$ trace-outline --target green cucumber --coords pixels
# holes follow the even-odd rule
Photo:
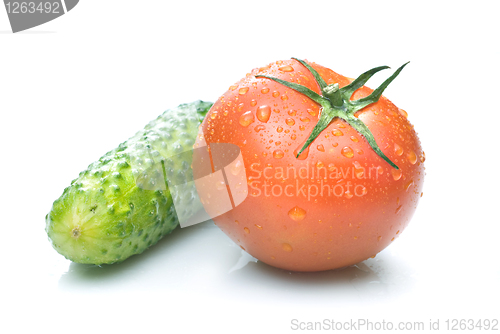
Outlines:
[[[138,254],[159,241],[163,236],[170,233],[179,225],[178,214],[188,218],[200,208],[187,197],[184,207],[174,206],[172,197],[162,175],[153,175],[150,170],[162,160],[163,173],[167,178],[175,178],[177,183],[181,180],[189,177],[191,162],[190,155],[176,153],[192,150],[200,123],[212,105],[210,102],[196,101],[167,111],[146,126],[143,130],[100,158],[79,175],[55,202],[46,217],[46,231],[53,247],[61,254],[73,262],[99,265],[120,262],[135,254]],[[191,192],[197,192],[193,185]]]

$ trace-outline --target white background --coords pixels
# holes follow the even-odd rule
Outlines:
[[[214,328],[219,333],[293,333],[292,318],[303,322],[330,319],[341,321],[363,318],[372,321],[422,321],[428,329],[430,319],[440,319],[440,330],[446,329],[445,319],[500,318],[499,203],[499,63],[500,55],[497,1],[168,1],[82,0],[69,14],[25,32],[12,35],[5,10],[0,7],[0,148],[1,296],[0,331],[12,333],[21,331],[61,333],[149,333],[204,333]],[[174,232],[146,252],[117,265],[98,267],[71,263],[52,249],[46,236],[44,218],[56,198],[81,170],[129,137],[169,107],[199,99],[214,101],[232,84],[254,68],[288,57],[307,58],[352,78],[379,64],[396,68],[408,60],[412,61],[384,94],[407,112],[418,133],[427,157],[424,195],[412,221],[401,237],[375,258],[341,271],[301,274],[274,269],[245,255],[214,224],[206,223]],[[386,70],[368,82],[372,89],[392,73]]]

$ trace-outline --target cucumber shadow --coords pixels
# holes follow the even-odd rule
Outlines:
[[[197,225],[182,229],[178,227],[168,235],[165,236],[156,243],[142,253],[134,255],[121,262],[113,264],[96,265],[82,264],[72,262],[69,267],[67,272],[60,277],[58,284],[59,288],[65,290],[71,290],[75,288],[97,288],[105,286],[118,280],[124,281],[144,272],[156,262],[161,263],[168,254],[173,253],[181,245],[189,244],[189,239],[197,237],[208,229],[212,229],[216,228],[211,220]]]

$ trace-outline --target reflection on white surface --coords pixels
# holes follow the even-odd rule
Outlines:
[[[177,230],[143,253],[132,257],[119,264],[98,266],[71,263],[50,247],[43,229],[25,230],[25,241],[41,252],[34,253],[28,249],[18,258],[8,258],[4,268],[14,268],[6,277],[7,296],[14,321],[21,323],[24,314],[29,314],[39,323],[52,324],[54,320],[46,315],[51,309],[57,310],[57,328],[67,329],[74,325],[75,314],[107,314],[96,322],[102,327],[112,331],[116,324],[106,319],[120,319],[130,314],[137,319],[168,319],[168,328],[183,334],[187,325],[202,331],[209,325],[223,327],[222,333],[244,328],[242,334],[264,328],[277,333],[286,332],[290,327],[290,320],[319,321],[332,318],[346,321],[352,318],[423,321],[438,317],[493,317],[497,314],[500,291],[498,284],[500,277],[498,265],[493,260],[495,234],[485,234],[479,229],[455,229],[450,233],[448,224],[437,224],[447,214],[425,208],[433,203],[431,194],[410,225],[396,241],[374,258],[340,270],[311,273],[292,272],[274,268],[254,259],[235,244],[211,221]],[[164,325],[163,320],[146,324],[141,321],[134,321],[135,331],[156,330]],[[473,248],[462,247],[465,240],[482,240],[484,244],[476,242]],[[79,328],[93,329],[96,325],[89,321],[78,324]],[[448,236],[446,242],[443,248],[443,237]],[[31,219],[36,220],[35,211]],[[432,228],[433,234],[427,232]]]
[[[243,250],[241,250],[241,254],[240,257],[236,263],[229,271],[229,273],[239,270],[243,268],[251,262],[256,263],[258,260]]]
[[[96,266],[71,263],[65,272],[61,274],[58,285],[59,290],[74,293],[79,291],[85,293],[118,293],[124,291],[169,291],[173,288],[210,299],[211,295],[228,300],[258,302],[271,296],[280,303],[293,303],[298,300],[314,298],[316,305],[337,306],[365,301],[373,301],[388,300],[410,290],[414,284],[411,270],[396,258],[383,253],[376,257],[350,267],[331,271],[307,273],[292,272],[272,267],[257,260],[237,246],[210,221],[198,225],[182,229],[178,229],[142,254],[134,256],[122,263],[111,265]]]

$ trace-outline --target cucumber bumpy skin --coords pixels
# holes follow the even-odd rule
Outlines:
[[[182,160],[187,156],[175,154],[192,149],[201,122],[212,105],[210,102],[196,101],[167,111],[117,148],[107,153],[80,174],[54,203],[51,210],[46,217],[46,231],[53,246],[58,252],[73,262],[98,265],[120,262],[135,254],[139,254],[179,226],[177,214],[187,217],[193,214],[199,209],[190,198],[186,198],[184,207],[174,207],[172,198],[163,178],[158,182],[158,175],[152,176],[148,168],[154,167],[160,160],[164,160],[166,178],[185,179],[189,177],[191,161]],[[148,182],[149,186],[142,187],[140,182]],[[157,187],[150,188],[155,182],[159,183]],[[194,185],[192,191],[196,192]]]

